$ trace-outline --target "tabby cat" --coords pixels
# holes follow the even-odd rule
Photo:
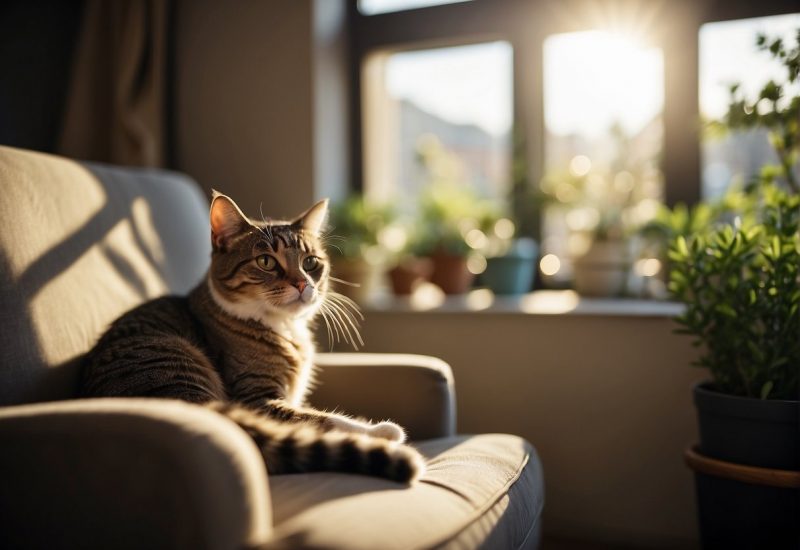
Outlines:
[[[241,426],[257,443],[270,473],[321,471],[353,472],[383,477],[409,484],[424,472],[424,460],[414,448],[403,444],[406,434],[393,422],[376,423],[303,406],[313,378],[314,345],[309,325],[320,312],[343,335],[353,324],[346,299],[329,289],[330,267],[321,233],[327,214],[327,201],[320,201],[293,221],[256,221],[248,219],[230,197],[214,192],[210,212],[212,251],[210,270],[204,280],[185,297],[161,297],[133,309],[114,322],[83,361],[82,394],[87,397],[132,396],[174,398],[208,406]]]

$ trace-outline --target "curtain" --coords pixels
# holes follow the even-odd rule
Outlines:
[[[166,129],[167,74],[168,64],[167,38],[170,3],[166,0],[86,0],[83,23],[76,51],[58,150],[60,154],[74,158],[126,165],[158,167],[165,164],[167,140]]]

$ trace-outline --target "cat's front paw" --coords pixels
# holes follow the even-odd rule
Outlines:
[[[368,435],[402,443],[406,441],[406,435],[403,429],[398,425],[392,422],[385,421],[370,426],[368,433]]]

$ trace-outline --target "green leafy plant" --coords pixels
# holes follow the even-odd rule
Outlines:
[[[773,184],[764,184],[759,197],[753,196],[747,209],[732,222],[719,222],[694,231],[688,236],[678,235],[670,246],[669,257],[672,262],[669,289],[673,296],[686,304],[685,312],[676,319],[682,327],[678,332],[694,336],[696,345],[703,346],[705,352],[695,364],[709,368],[718,391],[738,395],[765,398],[793,398],[797,396],[800,367],[800,287],[798,283],[800,260],[800,198]]]
[[[740,84],[733,84],[730,88],[730,101],[728,110],[723,120],[710,122],[708,126],[712,133],[722,133],[734,130],[746,130],[760,128],[768,130],[770,142],[779,160],[779,165],[766,165],[756,179],[769,181],[782,180],[794,193],[800,193],[800,182],[795,170],[800,154],[800,94],[797,94],[797,88],[800,83],[800,29],[796,29],[795,44],[786,45],[781,37],[770,38],[763,34],[756,35],[756,46],[759,50],[768,53],[773,60],[778,62],[785,74],[785,81],[778,83],[771,79],[764,84],[754,99],[745,97]],[[793,90],[795,95],[791,96]]]
[[[420,254],[427,255],[439,252],[457,256],[466,256],[472,249],[465,238],[471,229],[486,230],[501,217],[502,209],[493,201],[480,197],[463,177],[461,171],[463,163],[432,136],[420,146],[418,153],[418,161],[427,174],[427,184],[421,194],[418,207],[418,226],[411,240]]]
[[[572,232],[585,234],[595,241],[624,240],[634,234],[639,227],[651,219],[656,209],[661,176],[657,168],[657,154],[648,148],[635,147],[631,136],[627,135],[620,124],[614,124],[609,130],[610,135],[609,148],[613,153],[610,159],[599,159],[591,160],[586,156],[575,157],[569,166],[551,170],[543,178],[541,186],[553,206],[563,211]],[[584,166],[575,163],[579,158]],[[569,224],[570,219],[577,221]]]
[[[716,125],[725,129],[766,128],[779,160],[778,166],[765,165],[745,189],[729,191],[721,201],[712,205],[702,204],[690,210],[683,206],[662,213],[658,225],[670,238],[668,257],[671,263],[669,289],[673,297],[686,305],[685,312],[676,319],[681,326],[678,332],[691,335],[704,351],[696,364],[709,369],[717,390],[729,394],[767,399],[797,399],[800,368],[800,191],[794,170],[798,159],[800,96],[784,97],[790,86],[769,81],[753,101],[740,97],[739,86],[732,86],[728,114]],[[800,34],[798,30],[796,47],[787,49],[780,39],[757,38],[757,47],[766,51],[786,69],[788,84],[797,82],[800,65]]]
[[[395,214],[390,207],[372,204],[359,194],[355,194],[340,202],[333,204],[331,208],[330,223],[333,229],[333,235],[329,237],[331,251],[333,255],[347,259],[363,259],[365,255],[378,246],[380,232],[394,219]]]
[[[420,199],[420,219],[419,248],[426,253],[445,252],[452,255],[465,256],[472,250],[465,237],[472,228],[484,231],[500,218],[498,209],[490,201],[479,198],[469,187],[438,181],[427,188]]]

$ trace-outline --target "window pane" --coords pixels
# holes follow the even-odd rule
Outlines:
[[[383,13],[400,11],[437,5],[465,2],[470,0],[358,0],[358,8],[361,13],[365,15],[373,15]]]
[[[662,118],[664,87],[663,55],[660,49],[646,46],[625,35],[597,30],[550,36],[544,43],[544,99],[546,131],[545,177],[542,183],[543,191],[553,199],[545,211],[543,253],[558,256],[560,268],[543,270],[551,273],[549,282],[557,286],[568,282],[572,275],[572,260],[585,254],[595,240],[623,240],[634,229],[654,216],[662,195],[662,176],[657,163],[663,144]]]
[[[765,52],[758,51],[755,42],[758,33],[763,33],[770,37],[782,36],[787,43],[793,43],[795,34],[800,26],[800,14],[767,17],[706,24],[701,27],[699,35],[699,98],[701,117],[705,120],[719,120],[726,114],[729,103],[729,89],[731,84],[741,83],[740,89],[749,100],[757,97],[758,91],[770,78],[780,83],[785,81],[785,70]],[[703,197],[712,198],[722,195],[730,185],[743,183],[758,172],[761,166],[777,160],[764,130],[732,132],[724,136],[704,135],[702,146],[702,175]]]
[[[364,133],[366,190],[374,199],[385,200],[401,197],[414,197],[437,176],[436,171],[446,164],[447,176],[487,197],[506,196],[510,177],[510,138],[512,119],[512,47],[504,41],[482,44],[378,55],[374,56],[365,67]],[[430,166],[430,155],[437,159],[437,167]]]

